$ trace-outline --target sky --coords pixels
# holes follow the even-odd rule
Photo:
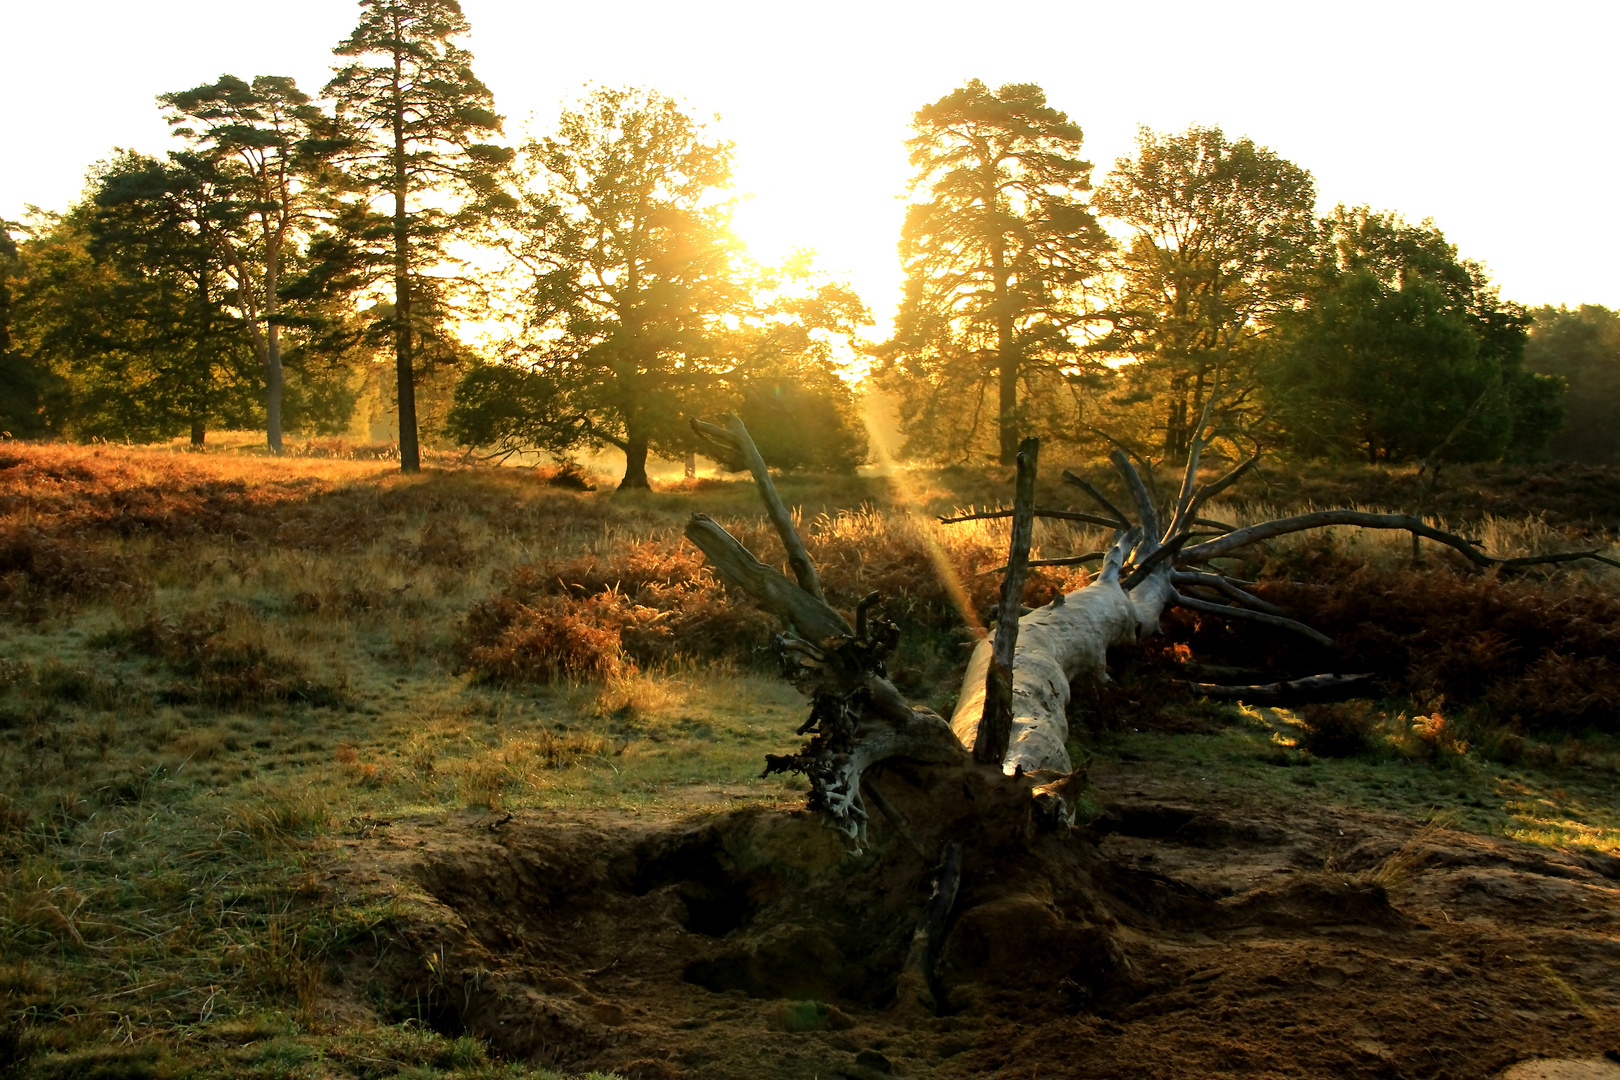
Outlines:
[[[814,4],[726,0],[620,0],[612,5],[503,0],[461,0],[473,30],[466,43],[514,138],[541,129],[589,83],[647,86],[682,98],[736,146],[739,232],[762,259],[811,246],[823,267],[850,280],[881,317],[899,300],[897,240],[909,170],[903,145],[914,110],[976,77],[988,83],[1034,82],[1082,128],[1097,182],[1132,147],[1139,124],[1165,132],[1203,123],[1255,140],[1314,173],[1324,212],[1340,201],[1434,220],[1464,256],[1485,261],[1505,298],[1528,304],[1620,303],[1620,216],[1611,211],[1617,168],[1615,42],[1620,40],[1620,3],[1364,2],[1031,2],[1009,5],[938,0],[820,0]],[[331,49],[357,22],[359,8],[348,0],[279,0],[272,4],[222,4],[215,0],[61,0],[10,5],[4,22],[10,44],[0,71],[0,217],[17,219],[27,203],[62,210],[81,193],[85,170],[116,145],[158,154],[173,144],[153,98],[231,74],[289,74],[312,93],[330,76]]]

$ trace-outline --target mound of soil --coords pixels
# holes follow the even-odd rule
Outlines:
[[[875,832],[858,855],[804,811],[752,809],[657,825],[535,814],[499,825],[471,817],[400,824],[351,842],[350,857],[329,884],[344,890],[405,887],[414,898],[386,950],[353,966],[354,984],[334,988],[334,997],[359,997],[359,981],[384,977],[393,998],[446,1032],[473,1032],[510,1057],[639,1077],[1198,1076],[1486,1077],[1532,1057],[1593,1057],[1620,1048],[1620,860],[1574,855],[1307,805],[1282,815],[1223,804],[1218,792],[1161,791],[1126,765],[1103,779],[1118,796],[1094,825],[1074,832],[1017,835],[1010,816],[965,782],[961,813],[921,818],[924,789],[893,773],[882,780],[908,830]],[[935,875],[933,852],[942,832],[967,837],[962,884],[937,965],[938,1013],[896,1003],[898,979]]]

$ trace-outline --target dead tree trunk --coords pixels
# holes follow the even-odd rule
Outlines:
[[[929,710],[911,706],[884,675],[883,660],[899,636],[895,625],[870,616],[876,593],[860,602],[854,626],[824,599],[817,572],[744,425],[731,416],[724,427],[694,421],[694,430],[749,466],[797,581],[763,564],[712,519],[693,516],[685,532],[725,580],[782,618],[788,629],[773,640],[786,675],[812,699],[808,745],[794,755],[768,755],[767,772],[798,771],[811,781],[810,804],[858,844],[864,836],[868,812],[861,786],[869,770],[891,759],[962,765],[975,758],[1029,795],[1048,821],[1065,822],[1082,782],[1067,751],[1070,684],[1082,678],[1107,681],[1106,650],[1156,634],[1166,607],[1179,606],[1222,617],[1253,621],[1303,634],[1327,646],[1330,639],[1207,566],[1211,560],[1273,537],[1331,525],[1400,530],[1454,548],[1476,565],[1508,571],[1583,558],[1620,566],[1593,550],[1503,559],[1484,554],[1480,544],[1405,515],[1330,509],[1236,529],[1200,516],[1200,510],[1258,462],[1258,453],[1208,484],[1197,480],[1209,415],[1206,408],[1166,524],[1132,459],[1119,450],[1111,458],[1134,502],[1135,522],[1086,481],[1064,474],[1098,503],[1106,516],[1033,506],[1036,441],[1023,446],[1015,508],[940,519],[946,523],[989,516],[1014,520],[998,633],[977,643],[950,723]],[[1107,552],[1029,562],[1031,522],[1041,516],[1114,525],[1116,540]],[[1023,566],[1075,563],[1102,558],[1100,573],[1090,583],[1018,618]],[[1181,592],[1197,588],[1221,597],[1209,600]],[[986,730],[986,718],[1000,715],[999,730]]]

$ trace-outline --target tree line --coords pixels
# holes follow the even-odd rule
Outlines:
[[[873,386],[895,403],[910,454],[935,461],[1011,460],[1021,437],[1179,460],[1202,424],[1310,457],[1493,459],[1543,453],[1613,461],[1618,448],[1606,417],[1620,401],[1620,334],[1607,308],[1530,311],[1501,299],[1480,263],[1462,258],[1434,224],[1344,205],[1319,218],[1311,174],[1251,140],[1200,126],[1175,135],[1147,131],[1094,191],[1081,130],[1034,85],[969,83],[917,112],[908,149],[915,173],[898,251],[906,289],[891,337],[874,345],[860,336],[870,317],[859,296],[798,255],[775,267],[752,261],[730,228],[732,147],[672,99],[649,90],[597,88],[562,113],[550,134],[511,143],[463,44],[470,28],[456,0],[362,0],[359,25],[334,50],[339,65],[316,101],[283,76],[231,77],[158,98],[178,142],[162,159],[118,150],[92,171],[84,197],[67,211],[0,226],[0,427],[15,436],[205,441],[209,429],[262,426],[274,454],[288,435],[344,431],[360,408],[396,416],[402,469],[420,468],[420,436],[503,455],[616,447],[627,459],[622,486],[646,487],[648,457],[724,453],[701,442],[689,419],[728,410],[740,412],[775,466],[850,469],[867,455],[848,360],[865,352]],[[456,330],[468,321],[507,327],[489,347],[468,347]]]

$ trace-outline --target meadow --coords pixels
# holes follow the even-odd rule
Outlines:
[[[0,443],[0,1034],[0,1074],[51,1076],[555,1076],[441,1024],[385,970],[433,960],[386,950],[415,899],[407,882],[356,883],[356,843],[376,836],[544,819],[597,826],[723,816],[741,808],[791,809],[803,800],[796,780],[758,777],[764,755],[792,745],[805,704],[774,672],[768,617],[720,586],[680,531],[690,513],[710,513],[766,560],[783,557],[748,482],[713,478],[667,483],[651,494],[585,490],[578,473],[433,462],[420,476],[400,476],[388,461]],[[1197,788],[1215,774],[1224,801],[1281,808],[1303,799],[1601,859],[1620,857],[1620,810],[1612,796],[1620,752],[1620,573],[1600,567],[1512,578],[1467,572],[1439,550],[1412,567],[1409,537],[1341,529],[1279,541],[1231,566],[1338,641],[1333,654],[1277,634],[1177,612],[1162,638],[1114,656],[1115,682],[1076,694],[1075,755],[1097,761],[1097,808],[1108,805],[1110,769]],[[933,515],[998,501],[1009,484],[996,469],[902,470],[891,475],[782,478],[833,604],[847,610],[874,589],[903,634],[890,675],[914,701],[948,711],[965,658],[996,592],[1007,539],[996,522],[938,526]],[[1428,505],[1502,556],[1596,544],[1616,556],[1620,483],[1617,471],[1494,467],[1450,473]],[[1409,511],[1418,485],[1413,474],[1373,469],[1274,471],[1209,512],[1237,525],[1309,506],[1352,504]],[[1186,664],[1259,672],[1378,671],[1379,699],[1286,711],[1201,701],[1180,680]],[[1042,522],[1035,544],[1048,557],[1097,549],[1100,531]],[[1033,571],[1025,603],[1037,604],[1086,580],[1081,567]],[[1042,504],[1078,505],[1059,484],[1042,482]],[[1067,463],[1107,484],[1104,466]]]

